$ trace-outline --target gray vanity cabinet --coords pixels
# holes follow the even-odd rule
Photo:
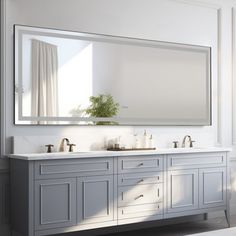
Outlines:
[[[81,156],[70,158],[66,156],[62,158],[58,155],[58,159],[40,159],[36,160],[32,159],[27,160],[14,158],[10,160],[11,180],[11,216],[12,236],[42,236],[114,226],[191,215],[203,214],[213,211],[224,210],[229,224],[230,215],[229,208],[230,192],[229,160],[226,151],[219,151],[184,153],[181,149],[180,153],[158,154],[136,154],[129,153],[125,155],[115,156],[112,152],[109,157],[100,155],[86,157]]]
[[[74,206],[76,205],[76,178],[65,178],[63,179],[59,179],[39,180],[35,182],[35,229],[40,230],[53,228],[60,227],[66,227],[71,226],[76,224],[76,210]]]
[[[227,174],[229,175],[227,168],[227,158],[226,154],[222,152],[217,153],[195,154],[181,154],[169,155],[167,158],[167,166],[168,170],[167,179],[167,213],[180,213],[185,212],[188,210],[194,210],[211,209],[214,207],[221,207],[227,205],[227,197],[229,198],[229,194],[227,195],[227,187],[229,184],[227,181]]]
[[[224,168],[212,168],[200,169],[199,172],[199,200],[200,208],[206,208],[213,207],[222,206],[226,204],[226,168],[222,167]]]
[[[190,170],[185,170],[169,171],[168,174],[168,190],[167,209],[168,213],[185,211],[188,210],[193,210],[198,208],[198,170],[196,169],[192,169]]]
[[[163,172],[164,164],[164,155],[153,155],[145,156],[139,155],[141,156],[118,157],[118,224],[123,224],[147,221],[152,220],[163,219],[163,206],[164,196],[163,192],[164,188],[164,176]]]
[[[106,176],[97,176],[81,177],[77,178],[77,224],[81,224],[96,223],[114,220],[113,197],[113,175]]]

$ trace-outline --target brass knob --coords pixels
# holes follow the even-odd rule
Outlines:
[[[47,153],[51,153],[52,151],[52,147],[54,147],[54,145],[50,144],[44,146],[47,147]]]

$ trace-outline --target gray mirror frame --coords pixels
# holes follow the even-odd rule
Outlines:
[[[167,126],[208,126],[212,125],[212,108],[211,73],[211,47],[194,45],[150,40],[125,37],[121,37],[109,35],[95,34],[80,32],[62,30],[29,26],[21,25],[14,25],[14,125],[48,125],[52,126],[59,125],[80,125],[85,126],[90,125],[95,126],[90,122],[105,121],[111,121],[117,123],[109,125],[130,126]],[[201,120],[179,119],[174,122],[170,119],[159,120],[153,119],[123,118],[112,118],[78,117],[41,117],[23,116],[22,111],[22,90],[18,88],[22,88],[22,79],[20,75],[22,71],[21,72],[22,61],[18,60],[22,52],[20,45],[22,41],[21,37],[23,33],[36,32],[39,35],[44,35],[45,33],[49,33],[58,37],[69,38],[67,37],[79,39],[94,40],[101,42],[115,42],[136,45],[146,45],[152,47],[158,46],[163,48],[170,47],[177,49],[185,48],[185,50],[199,50],[207,52],[207,63],[209,66],[206,72],[207,76],[207,92],[207,101],[206,105],[207,113],[207,117]],[[30,124],[33,121],[56,121],[56,124]],[[69,124],[67,123],[63,124],[63,122],[87,122],[87,124]],[[16,114],[16,102],[18,99],[18,111]],[[17,91],[16,90],[16,84],[18,84]],[[27,120],[29,124],[24,124]],[[122,122],[122,124],[118,123]]]

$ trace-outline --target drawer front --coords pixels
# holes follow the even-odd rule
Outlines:
[[[169,171],[170,170],[178,169],[193,168],[211,167],[215,167],[226,166],[226,157],[225,153],[200,153],[198,154],[182,154],[168,155],[167,159],[168,159],[167,163]]]
[[[96,175],[113,174],[113,158],[99,158],[95,159],[85,159],[77,160],[79,159],[73,160],[74,159],[66,160],[58,160],[36,161],[35,163],[35,178],[38,179],[58,177],[61,177],[68,176],[66,177],[79,176]]]
[[[148,204],[131,206],[123,207],[119,207],[118,210],[118,219],[126,219],[138,217],[148,216],[152,216],[156,215],[163,214],[163,204],[161,203],[156,203],[154,204]]]
[[[139,185],[144,184],[148,184],[159,183],[163,182],[163,173],[161,172],[150,172],[146,173],[142,173],[126,174],[122,174],[118,175],[118,184],[119,186],[134,185],[138,184]]]
[[[119,157],[118,160],[118,173],[131,173],[140,172],[155,171],[159,171],[163,170],[163,157],[161,156],[137,156],[135,157]]]
[[[126,206],[144,204],[161,202],[163,199],[163,185],[161,184],[147,184],[145,185],[140,185],[128,186],[118,187],[118,206]]]

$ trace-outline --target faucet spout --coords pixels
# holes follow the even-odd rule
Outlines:
[[[66,145],[70,145],[70,142],[68,138],[63,138],[60,144],[59,150],[60,152],[64,152],[65,150],[64,144],[66,140]]]
[[[182,144],[182,148],[185,148],[186,146],[186,141],[188,137],[190,144],[190,148],[192,146],[192,142],[193,142],[190,135],[185,135],[187,136],[184,136]]]

